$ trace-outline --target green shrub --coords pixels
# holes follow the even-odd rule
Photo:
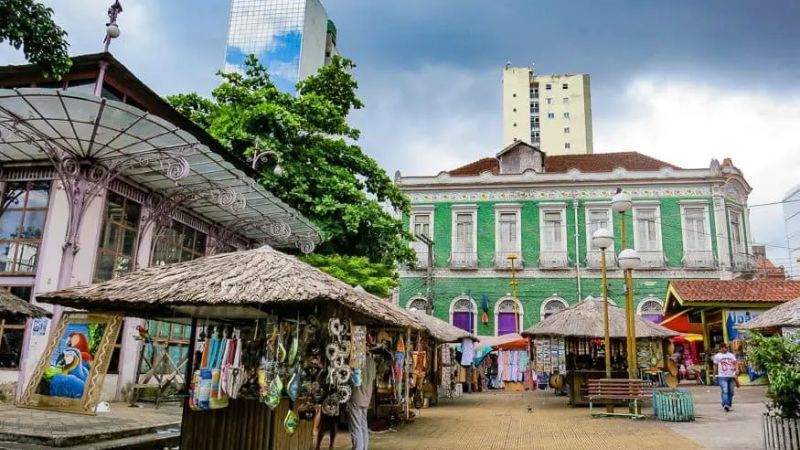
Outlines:
[[[748,361],[766,371],[769,378],[768,395],[771,400],[768,408],[783,418],[800,418],[800,343],[787,337],[779,336],[766,337],[757,333],[752,333],[748,338],[752,345],[748,352]]]

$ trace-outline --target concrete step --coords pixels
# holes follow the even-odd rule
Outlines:
[[[58,448],[62,448],[68,450],[110,450],[119,449],[142,450],[160,450],[176,448],[180,445],[180,430],[168,429],[153,433],[144,434],[116,439],[106,440],[98,442],[86,443],[73,446],[56,446],[29,443],[11,442],[0,442],[0,450],[40,450]]]

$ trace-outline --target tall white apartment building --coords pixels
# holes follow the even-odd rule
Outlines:
[[[538,147],[549,155],[589,154],[593,152],[590,76],[586,74],[537,75],[529,67],[513,67],[509,65],[505,66],[503,73],[503,113],[504,145],[508,145],[516,141],[523,141]]]
[[[327,62],[331,55],[335,54],[336,30],[319,0],[232,0],[231,5],[225,62],[225,71],[241,71],[248,56],[253,53],[262,65],[266,67],[274,84],[284,92],[294,93],[296,83],[314,73]]]

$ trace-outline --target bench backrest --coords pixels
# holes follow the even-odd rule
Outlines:
[[[603,396],[605,395],[612,396],[651,397],[654,385],[651,381],[636,379],[590,379],[588,382],[588,394],[591,396]]]

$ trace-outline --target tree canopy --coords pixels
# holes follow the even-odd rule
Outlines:
[[[337,56],[327,65],[297,85],[297,95],[280,92],[271,81],[265,68],[252,55],[247,59],[244,73],[219,73],[223,80],[208,99],[194,93],[171,96],[167,99],[182,113],[201,126],[235,154],[249,160],[255,152],[267,150],[275,153],[259,165],[261,183],[279,198],[315,222],[324,233],[326,240],[318,249],[317,253],[367,257],[370,262],[389,265],[413,260],[413,253],[408,244],[409,234],[395,213],[409,213],[409,202],[380,166],[354,143],[359,138],[359,131],[347,125],[347,117],[350,111],[364,107],[356,95],[357,83],[349,72],[354,66],[351,61]],[[283,168],[283,174],[275,174],[273,170],[277,163]]]
[[[46,76],[58,79],[69,70],[71,63],[68,53],[67,33],[54,23],[52,16],[53,10],[33,0],[1,0],[0,5],[0,42],[6,41],[17,49],[23,48],[24,55],[29,62],[39,65]]]

